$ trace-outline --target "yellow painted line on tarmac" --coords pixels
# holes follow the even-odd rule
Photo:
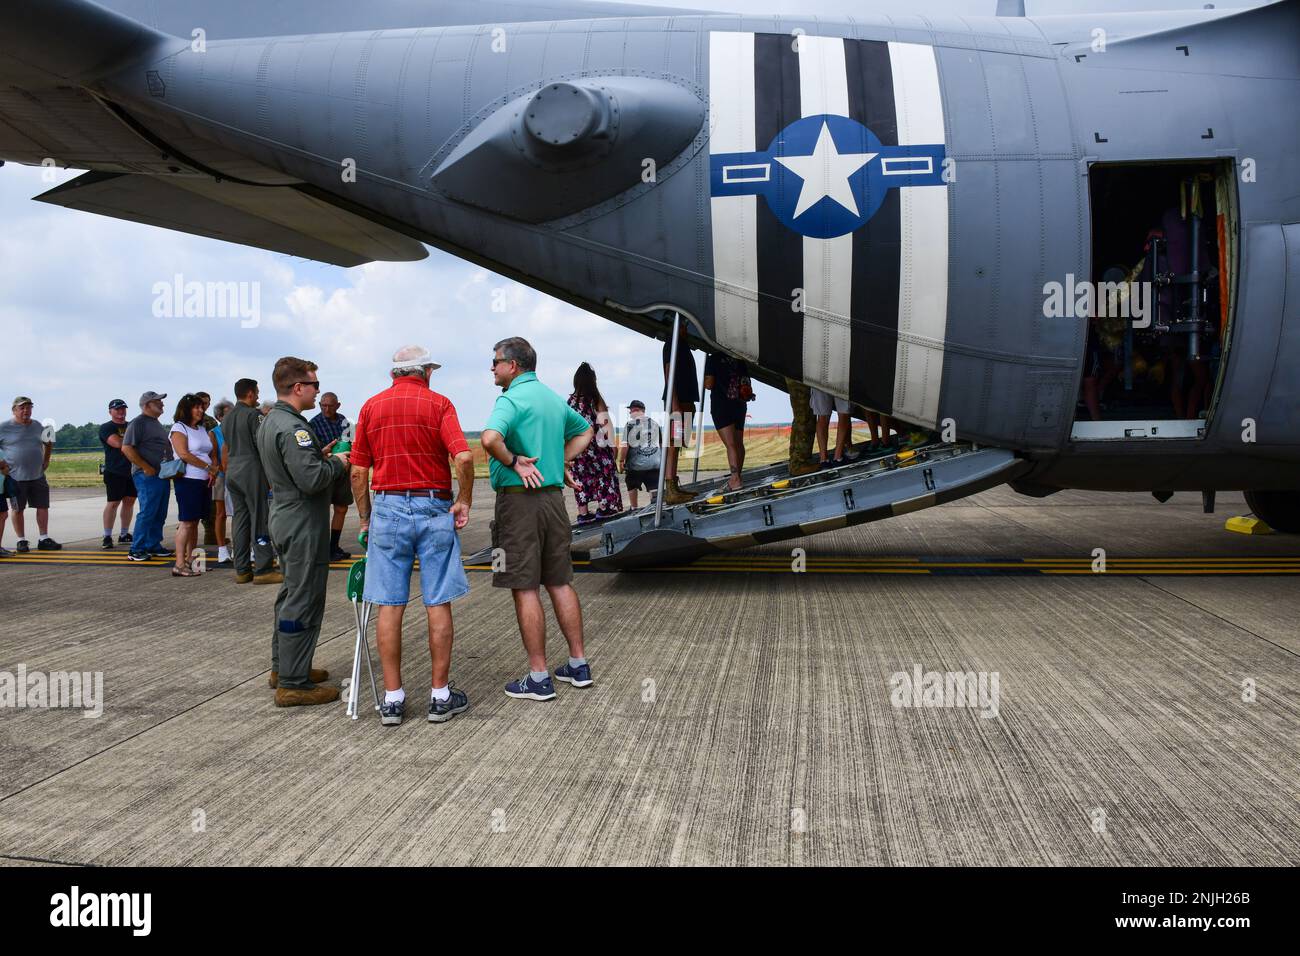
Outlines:
[[[794,573],[790,567],[757,567],[753,568],[737,567],[723,568],[697,565],[656,566],[643,568],[632,569],[627,573],[652,572],[695,572],[699,573],[716,572],[779,574],[790,574]],[[925,568],[894,566],[883,566],[868,569],[856,568],[820,568],[812,569],[812,573],[821,574],[900,574],[929,575],[931,571]]]
[[[1261,575],[1300,574],[1300,556],[1262,556],[1171,556],[1159,557],[1107,556],[1105,572],[1094,571],[1091,557],[1069,557],[962,559],[927,558],[919,556],[845,556],[805,558],[803,574],[890,574],[970,576],[1012,574],[1118,576],[1167,575]],[[743,556],[714,554],[685,565],[657,565],[638,570],[661,572],[795,574],[789,557],[774,555]],[[124,552],[63,551],[17,555],[0,561],[0,567],[9,564],[79,567],[105,567],[136,566],[166,568],[174,562],[164,557],[141,562],[129,561]],[[332,563],[330,569],[347,571],[359,558]],[[492,571],[490,564],[465,565],[467,571]],[[591,560],[574,561],[575,570],[591,570]],[[231,566],[210,563],[208,570],[232,571]]]
[[[907,566],[927,570],[968,569],[1012,570],[1019,569],[1038,569],[1064,571],[1078,569],[1093,573],[1091,559],[1068,562],[1042,562],[1031,559],[1008,561],[929,561],[924,563],[901,561],[862,563],[847,561],[816,561],[809,559],[804,566],[809,569],[858,569],[867,572],[884,567]],[[1118,569],[1138,570],[1152,568],[1185,568],[1230,570],[1244,568],[1284,568],[1300,567],[1300,562],[1293,560],[1285,562],[1248,561],[1225,563],[1211,561],[1189,562],[1176,562],[1157,559],[1145,559],[1122,563],[1107,560],[1107,571]],[[721,562],[702,559],[693,566],[722,570],[745,570],[788,569],[792,563],[789,559],[775,563],[749,564],[738,562]]]
[[[1273,556],[1269,555],[1253,556],[1166,556],[1158,557],[1126,556],[1107,556],[1107,563],[1162,561],[1168,563],[1185,562],[1231,562],[1246,563],[1269,562],[1293,562],[1300,561],[1300,556]],[[1079,557],[1049,557],[1024,559],[1040,562],[1056,562],[1091,561],[1090,557],[1081,556]]]
[[[0,567],[10,564],[44,564],[48,567],[127,567],[127,563],[131,567],[160,567],[169,566],[173,563],[171,558],[156,561],[97,561],[93,558],[78,558],[71,561],[31,561],[25,558],[5,558],[0,560]]]
[[[1030,560],[1019,562],[930,562],[922,564],[912,560],[866,564],[846,562],[808,562],[804,573],[827,574],[887,574],[942,575],[986,571],[995,574],[1007,572],[1050,575],[1134,576],[1157,575],[1300,574],[1300,561],[1293,559],[1286,563],[1271,562],[1213,563],[1189,564],[1146,559],[1121,567],[1108,566],[1105,572],[1093,572],[1090,559],[1072,563],[1040,563]],[[794,574],[789,562],[753,564],[701,560],[687,565],[653,566],[635,570],[666,572]],[[466,565],[466,571],[491,571],[489,564]],[[575,568],[589,566],[591,562],[575,562]]]
[[[1122,575],[1131,576],[1154,575],[1207,575],[1211,576],[1230,575],[1293,574],[1300,574],[1300,566],[1280,568],[1276,566],[1235,568],[1217,567],[1202,568],[1176,567],[1167,566],[1156,568],[1136,568],[1110,569],[1105,572],[1094,572],[1089,569],[1058,569],[1040,568],[1040,573],[1047,575],[1089,575],[1100,577]]]
[[[11,557],[0,559],[0,564],[12,561],[22,561],[34,563],[50,563],[57,564],[68,560],[83,561],[93,561],[99,563],[131,564],[148,562],[133,562],[128,560],[125,555],[118,556],[108,555],[79,555],[75,554],[69,555],[61,554],[54,556],[27,554],[15,554]],[[172,560],[160,558],[155,559],[148,560]]]
[[[132,561],[123,556],[112,556],[78,555],[50,557],[45,556],[15,555],[11,558],[0,559],[0,566],[11,561],[18,562],[60,564],[71,561],[113,565],[128,565],[156,563],[161,562],[172,563],[173,558],[152,558],[145,561]]]

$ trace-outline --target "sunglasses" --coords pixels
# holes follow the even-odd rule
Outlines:
[[[495,358],[494,356],[491,367],[494,369],[499,364],[504,362],[513,361],[513,360],[505,358]]]
[[[321,384],[319,380],[314,380],[310,381],[301,381],[294,384],[299,385],[314,387],[318,392],[321,389]]]

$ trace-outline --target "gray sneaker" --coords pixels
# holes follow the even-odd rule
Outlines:
[[[381,724],[385,726],[393,726],[400,725],[402,721],[404,713],[404,699],[401,701],[391,702],[383,701],[380,708]]]
[[[449,685],[450,696],[444,702],[431,697],[428,716],[429,722],[444,722],[451,719],[455,715],[464,711],[468,708],[469,704],[466,694],[456,689],[453,685]]]
[[[0,559],[12,557],[14,553],[0,546]]]

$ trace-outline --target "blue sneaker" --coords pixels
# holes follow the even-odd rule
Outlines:
[[[525,674],[524,678],[506,684],[505,691],[507,695],[514,698],[546,701],[554,699],[556,695],[553,683],[549,675],[542,682],[536,682],[531,678],[531,674]]]
[[[447,700],[441,701],[431,697],[428,714],[428,722],[444,722],[450,719],[455,715],[468,709],[469,704],[467,695],[453,686],[449,685],[450,696]]]
[[[404,714],[404,707],[405,699],[401,701],[389,702],[385,700],[381,705],[380,710],[381,724],[385,726],[395,726],[401,724]]]
[[[567,663],[556,668],[554,675],[555,680],[565,681],[578,688],[583,688],[593,685],[589,664],[583,664],[576,667],[570,667]]]

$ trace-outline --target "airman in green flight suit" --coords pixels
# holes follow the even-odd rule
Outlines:
[[[284,580],[275,604],[275,626],[272,644],[272,676],[277,706],[296,706],[328,703],[339,698],[339,688],[317,683],[328,678],[327,672],[310,668],[324,611],[330,552],[331,491],[335,481],[349,470],[347,453],[331,455],[320,444],[303,413],[315,407],[320,388],[316,364],[296,357],[283,357],[276,364],[272,377],[278,398],[257,432],[258,453],[273,492],[268,526],[279,553]]]

